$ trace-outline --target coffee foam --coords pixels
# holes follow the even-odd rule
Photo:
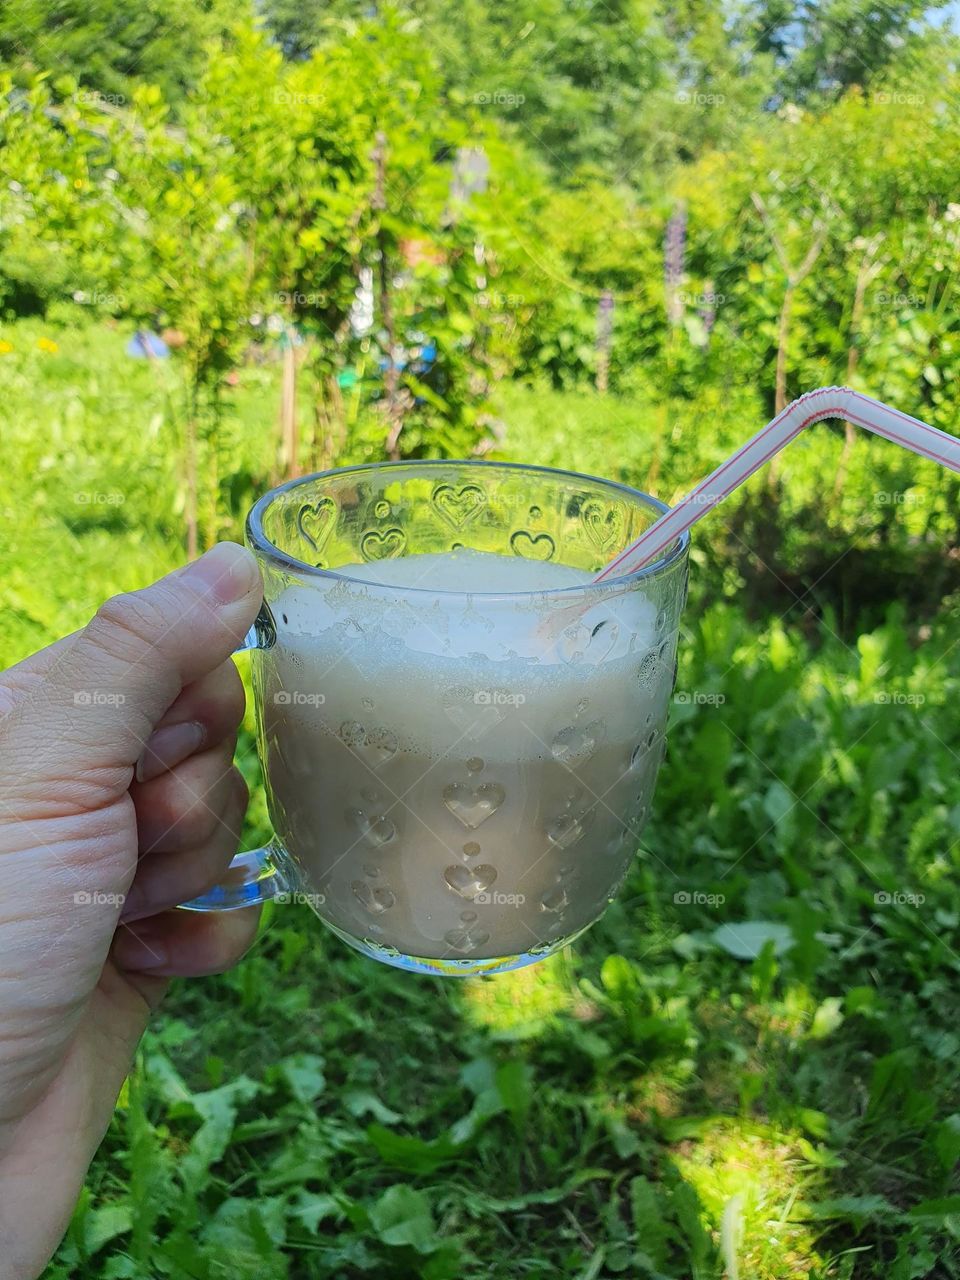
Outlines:
[[[649,712],[663,705],[663,679],[655,679],[645,689],[637,673],[644,655],[656,651],[655,606],[637,590],[601,600],[584,611],[582,594],[546,595],[589,584],[592,575],[581,569],[465,550],[439,555],[414,556],[336,570],[342,578],[316,579],[317,586],[290,585],[271,606],[278,625],[278,644],[267,667],[266,698],[289,695],[285,718],[315,731],[385,734],[396,750],[438,758],[452,751],[503,762],[549,757],[559,726],[601,725],[606,741],[634,741]],[[558,632],[542,624],[573,601],[573,619]],[[489,599],[489,592],[530,593],[510,599]],[[406,594],[389,589],[419,586]]]

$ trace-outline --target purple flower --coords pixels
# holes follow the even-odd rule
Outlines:
[[[686,207],[684,202],[679,202],[666,227],[664,245],[664,265],[666,308],[668,323],[672,326],[679,324],[682,317],[682,304],[679,294],[679,288],[683,278],[686,228]]]

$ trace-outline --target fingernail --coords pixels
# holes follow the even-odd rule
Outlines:
[[[135,774],[138,783],[150,780],[180,763],[200,748],[206,737],[206,729],[200,722],[190,721],[159,727],[148,739],[137,763]]]
[[[226,542],[218,544],[182,571],[203,592],[211,594],[218,603],[225,604],[239,600],[259,586],[259,572],[254,555],[239,544]]]
[[[165,946],[160,941],[153,938],[148,929],[139,927],[121,926],[113,946],[113,958],[120,968],[128,970],[145,971],[168,967],[168,954]]]

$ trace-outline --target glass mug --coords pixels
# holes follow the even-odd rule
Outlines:
[[[492,973],[530,964],[568,943],[598,919],[626,876],[647,817],[661,759],[687,573],[687,535],[653,565],[599,584],[587,581],[667,509],[661,502],[620,484],[560,470],[493,462],[416,461],[355,466],[296,479],[264,495],[249,512],[245,539],[260,562],[265,603],[242,648],[250,649],[261,761],[275,838],[264,848],[237,855],[221,885],[184,906],[194,910],[228,910],[273,898],[306,901],[332,932],[365,955],[408,970],[444,975]],[[472,591],[468,565],[457,572],[456,589],[384,582],[390,559],[466,549],[525,559],[525,590]]]

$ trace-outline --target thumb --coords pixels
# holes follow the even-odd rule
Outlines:
[[[179,569],[145,589],[109,598],[88,625],[71,638],[36,688],[4,720],[4,736],[10,749],[22,748],[22,758],[30,762],[30,777],[20,780],[41,789],[52,780],[93,783],[102,801],[128,787],[132,768],[153,728],[183,688],[223,663],[241,642],[254,619],[263,596],[257,563],[250,552],[235,543],[220,543],[188,567]]]

